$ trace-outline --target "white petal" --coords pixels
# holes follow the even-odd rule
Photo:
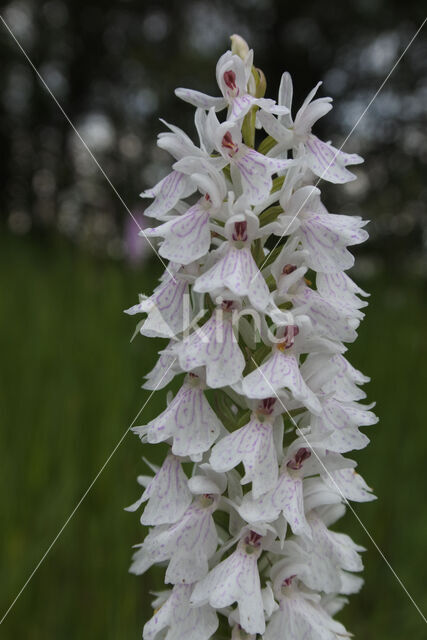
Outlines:
[[[362,158],[356,154],[347,154],[320,140],[315,135],[310,135],[306,143],[306,148],[308,152],[307,158],[310,169],[318,176],[333,183],[345,183],[356,179],[356,176],[346,169],[346,165],[359,164],[363,162]]]
[[[289,110],[286,106],[282,105],[278,105],[273,99],[265,98],[257,98],[255,103],[261,110],[281,116],[289,115]]]
[[[161,256],[179,264],[186,265],[202,257],[208,252],[211,241],[211,235],[209,227],[209,211],[201,205],[197,204],[188,210],[185,214],[167,222],[159,227],[145,231],[146,235],[150,236],[161,236],[165,238],[164,242],[160,246],[159,253]]]
[[[283,121],[282,122],[272,114],[262,111],[257,114],[259,121],[266,132],[278,142],[283,144],[289,148],[292,146],[294,137],[291,129],[285,127]]]
[[[192,585],[175,585],[168,599],[155,613],[152,618],[148,621],[144,627],[143,636],[144,640],[155,640],[156,637],[164,628],[169,627],[167,635],[168,640],[182,640],[183,637],[187,640],[209,640],[218,628],[218,620],[216,614],[209,605],[197,608],[190,607],[189,603],[189,599],[192,589]]]
[[[169,523],[173,523],[180,519],[192,501],[192,495],[188,487],[188,482],[187,477],[182,469],[179,459],[172,455],[168,455],[163,463],[162,467],[148,485],[141,498],[141,502],[149,500],[141,517],[141,523],[145,525],[156,525]]]
[[[250,109],[257,101],[257,99],[249,94],[245,93],[232,99],[227,119],[231,121],[237,121],[243,118],[247,114]]]
[[[179,583],[192,583],[204,577],[208,571],[208,560],[215,552],[218,542],[218,536],[212,514],[214,507],[202,508],[196,503],[188,509],[182,522],[176,525],[176,542],[165,577],[165,582]]]
[[[334,214],[333,213],[317,213],[311,216],[311,221],[315,221],[317,228],[324,230],[336,235],[336,242],[342,245],[350,246],[358,244],[365,241],[368,237],[367,233],[362,227],[366,226],[367,222],[363,220],[358,216],[354,216]]]
[[[367,306],[367,302],[357,297],[357,295],[367,296],[369,295],[356,285],[347,274],[341,272],[336,273],[318,273],[316,279],[316,284],[318,292],[324,297],[328,299],[335,304],[344,304],[357,309]]]
[[[239,296],[248,296],[252,305],[259,310],[264,310],[268,303],[269,297],[269,289],[262,275],[257,275],[259,270],[253,258],[249,246],[239,249],[231,244],[227,248],[224,256],[206,272],[197,278],[194,286],[194,290],[200,292],[211,292],[226,287]]]
[[[195,90],[180,88],[175,89],[175,94],[181,99],[197,107],[207,110],[213,107],[217,111],[223,109],[228,104],[224,98],[217,97],[213,97]]]
[[[331,98],[319,98],[301,108],[297,114],[295,120],[295,131],[300,136],[305,136],[310,133],[311,129],[315,122],[325,115],[332,109]],[[308,135],[309,139],[315,136]]]
[[[324,478],[319,478],[306,478],[304,481],[304,502],[307,512],[315,508],[325,507],[329,505],[339,505],[343,502],[342,497],[335,487],[333,488],[328,484],[326,482]]]
[[[276,348],[271,357],[258,367],[254,371],[244,378],[242,383],[244,394],[250,398],[265,398],[284,388],[289,388],[296,399],[299,400],[313,412],[317,413],[321,410],[321,406],[317,398],[310,390],[305,383],[300,374],[297,360],[294,355],[288,355],[277,349]]]
[[[155,193],[155,201],[144,211],[144,215],[161,219],[175,206],[180,199],[187,197],[195,191],[195,187],[193,186],[189,177],[179,172],[173,171],[159,182],[153,190],[144,192],[141,197],[152,197]]]
[[[183,130],[161,118],[160,120],[172,133],[172,134],[168,132],[159,134],[157,145],[161,148],[166,150],[177,159],[190,155],[202,155],[200,149],[194,145],[191,139]]]
[[[278,99],[279,104],[284,106],[288,108],[290,113],[292,107],[293,91],[293,86],[292,79],[288,71],[282,74],[279,90]],[[289,127],[292,123],[292,119],[290,115],[286,115],[281,118],[282,124]]]
[[[196,495],[211,494],[218,494],[222,493],[217,483],[216,483],[211,479],[205,476],[198,475],[191,477],[188,481],[188,486],[191,492]]]
[[[264,614],[259,575],[258,571],[256,554],[248,555],[238,548],[234,553],[216,567],[202,580],[195,587],[190,601],[197,606],[209,602],[215,609],[220,609],[230,605],[237,601],[239,610],[240,624],[248,633],[263,633],[265,628]]]
[[[201,366],[206,366],[206,378],[208,386],[212,388],[217,388],[233,384],[239,380],[245,366],[245,361],[234,335],[231,317],[230,313],[224,312],[223,319],[217,317],[216,313],[200,328],[183,341],[179,349],[179,362],[183,370],[190,371]]]
[[[341,469],[343,470],[334,471],[329,474],[333,477],[325,476],[324,479],[327,485],[349,500],[360,502],[371,501],[376,499],[372,493],[370,488],[359,474],[352,469]]]
[[[271,491],[255,500],[251,491],[245,495],[241,503],[238,508],[238,512],[243,519],[250,524],[275,521],[278,517],[281,511],[280,506],[273,504],[271,498],[273,491]]]
[[[162,389],[173,379],[176,374],[174,368],[174,364],[177,359],[175,355],[172,354],[166,349],[160,352],[160,357],[152,370],[145,376],[146,381],[142,386],[143,389],[152,390]]]
[[[309,267],[317,271],[332,273],[349,269],[354,263],[354,258],[345,247],[362,242],[368,237],[366,231],[360,229],[361,223],[350,216],[336,216],[332,214],[314,214],[301,221],[300,235],[303,247],[308,252],[307,263]]]
[[[312,426],[312,437],[318,439],[322,438],[322,444],[329,450],[333,452],[345,453],[354,450],[360,450],[366,447],[370,443],[369,438],[355,427],[331,431],[326,431],[316,425],[317,426]]]
[[[270,194],[272,186],[272,174],[284,170],[293,164],[294,160],[277,160],[268,157],[242,145],[242,147],[236,154],[230,158],[230,162],[239,169],[244,194],[247,198],[249,203],[254,205],[261,204]]]
[[[175,278],[171,277],[167,277],[155,290],[151,297],[129,309],[125,312],[131,315],[145,312],[149,315],[138,331],[143,335],[151,337],[172,337],[185,330],[190,324],[192,315],[188,296],[188,283],[176,276]]]
[[[275,611],[279,608],[278,604],[275,602],[274,597],[273,591],[269,582],[266,586],[262,591],[262,595],[265,612],[268,619],[272,614]]]
[[[315,591],[322,591],[328,593],[338,593],[341,586],[340,569],[323,551],[309,541],[301,538],[297,538],[294,540],[286,540],[283,546],[283,551],[285,558],[280,564],[283,577],[288,577],[295,575],[309,588]]]
[[[365,392],[359,389],[356,385],[363,384],[369,382],[369,378],[356,369],[340,354],[336,354],[331,359],[333,363],[337,368],[336,374],[331,376],[329,380],[324,384],[323,389],[326,393],[333,393],[335,398],[340,401],[346,401],[359,400],[367,396]]]
[[[312,529],[313,539],[313,544],[319,552],[327,556],[333,562],[337,564],[343,569],[350,571],[361,571],[363,568],[363,564],[358,552],[362,551],[365,549],[354,543],[349,536],[329,530],[321,520],[313,514],[310,518],[310,524]]]
[[[147,438],[149,443],[155,443],[164,441],[171,437],[173,438],[172,450],[175,455],[182,456],[191,456],[205,452],[209,449],[218,436],[222,427],[221,423],[208,402],[201,387],[191,384],[184,384],[165,411],[147,425]]]
[[[305,224],[301,226],[302,233],[300,234],[303,247],[310,253],[307,262],[309,267],[316,271],[321,271],[331,273],[349,269],[354,265],[354,258],[350,252],[344,246],[336,245],[337,235],[318,228],[316,224],[311,225]]]
[[[130,571],[138,575],[144,573],[152,564],[170,560],[164,582],[191,584],[205,576],[208,570],[208,560],[216,550],[218,540],[215,524],[212,517],[212,511],[215,507],[215,502],[209,507],[204,507],[196,500],[187,510],[181,519],[176,523],[169,526],[161,525],[152,529],[145,539],[139,550],[134,554]]]
[[[193,522],[188,522],[182,532],[179,542],[171,557],[165,577],[165,582],[178,583],[192,583],[204,577],[208,571],[208,560],[214,553],[217,547],[218,541],[217,533],[214,521],[207,509],[203,517],[199,517]]]
[[[281,602],[279,611],[274,613],[264,635],[264,640],[280,640],[285,637],[288,640],[336,640],[340,637],[347,637],[348,635],[343,625],[329,617],[321,607],[298,595],[288,597],[284,597]]]
[[[312,423],[312,428],[324,435],[325,440],[324,443],[325,447],[331,450],[343,453],[352,449],[361,449],[369,443],[369,439],[363,434],[358,431],[357,427],[371,425],[378,422],[378,418],[364,407],[355,403],[348,403],[340,402],[330,396],[323,401],[323,410],[321,414],[313,418]]]
[[[341,584],[340,593],[342,594],[349,595],[354,594],[359,592],[364,582],[362,578],[354,575],[345,571],[341,571]]]
[[[269,422],[262,423],[254,419],[244,426],[221,440],[214,446],[210,459],[210,463],[215,470],[219,472],[228,471],[243,461],[246,475],[242,480],[242,484],[252,482],[252,492],[255,498],[275,487],[278,475],[278,467],[273,438],[272,426]]]
[[[304,534],[311,538],[311,529],[307,522],[305,515],[304,507],[302,478],[293,476],[289,473],[285,471],[280,477],[279,481],[276,488],[271,495],[271,503],[273,507],[282,511],[294,534],[299,535]]]
[[[313,330],[319,334],[327,337],[331,339],[337,339],[346,342],[353,342],[357,337],[356,329],[354,325],[358,326],[360,312],[340,306],[334,306],[329,300],[324,298],[316,291],[307,286],[291,298],[295,308],[298,307],[298,311],[308,315],[312,323]]]

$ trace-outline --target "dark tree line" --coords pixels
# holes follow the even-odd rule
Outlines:
[[[298,3],[279,0],[176,0],[106,2],[91,0],[60,1],[15,0],[4,6],[1,13],[134,214],[141,216],[145,203],[137,197],[141,191],[165,174],[168,158],[154,146],[156,135],[162,128],[159,115],[192,132],[191,109],[173,97],[175,86],[187,86],[215,94],[215,61],[228,45],[229,34],[239,31],[255,50],[256,64],[265,71],[268,81],[267,95],[273,96],[284,69],[293,73],[296,107],[320,78],[324,80],[322,92],[335,98],[335,110],[318,125],[319,134],[339,145],[343,141],[424,18],[422,1],[352,0],[346,3],[315,0]],[[2,55],[1,110],[1,142],[2,146],[1,199],[4,227],[12,232],[45,235],[59,232],[92,249],[119,257],[123,252],[123,231],[128,215],[3,26],[0,26]],[[384,266],[404,265],[417,270],[423,269],[423,249],[427,240],[425,166],[426,162],[427,30],[425,26],[349,140],[345,148],[363,154],[367,161],[359,170],[360,180],[330,196],[329,209],[362,214],[372,220],[369,254]]]

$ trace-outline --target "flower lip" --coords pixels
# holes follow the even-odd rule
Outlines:
[[[307,447],[302,447],[297,451],[292,459],[287,462],[287,467],[293,470],[300,470],[305,460],[311,456],[311,452]]]

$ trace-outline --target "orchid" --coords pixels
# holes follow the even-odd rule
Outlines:
[[[157,563],[165,568],[166,590],[156,594],[153,617],[144,625],[143,640],[208,640],[216,637],[275,640],[336,640],[350,635],[334,617],[350,594],[361,589],[362,547],[330,527],[345,513],[349,501],[368,502],[375,498],[347,453],[364,448],[370,441],[362,429],[378,422],[361,386],[370,380],[348,362],[345,344],[355,342],[367,295],[346,272],[355,263],[350,248],[367,240],[362,218],[329,212],[322,202],[316,176],[340,184],[356,178],[346,167],[363,161],[357,154],[347,154],[318,139],[311,129],[332,107],[330,97],[315,98],[320,82],[311,92],[292,119],[292,78],[284,73],[277,102],[265,96],[265,75],[253,65],[253,53],[241,37],[232,35],[232,47],[218,61],[216,75],[220,95],[212,96],[188,89],[176,89],[177,96],[195,107],[194,119],[199,142],[168,122],[157,144],[174,158],[170,173],[142,196],[153,200],[144,213],[159,224],[144,230],[169,264],[156,289],[125,312],[143,315],[136,331],[144,336],[168,339],[142,387],[152,390],[163,389],[177,378],[176,392],[169,391],[163,411],[155,418],[132,429],[144,445],[160,445],[167,453],[160,467],[146,461],[152,474],[137,477],[144,493],[128,510],[141,512],[140,523],[150,529],[134,554],[130,572],[140,575]]]

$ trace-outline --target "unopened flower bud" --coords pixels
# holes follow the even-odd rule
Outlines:
[[[241,36],[237,34],[233,34],[230,38],[232,44],[231,46],[231,50],[233,54],[237,55],[244,60],[245,60],[249,52],[249,47],[247,43]]]

